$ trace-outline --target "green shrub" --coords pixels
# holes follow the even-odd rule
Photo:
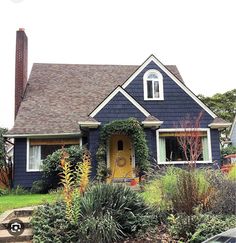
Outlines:
[[[164,202],[162,203],[168,207],[170,207],[171,203],[172,195],[175,193],[177,185],[177,179],[178,175],[182,170],[178,168],[172,166],[168,167],[165,173],[160,179],[161,192],[163,197]]]
[[[211,209],[215,193],[213,187],[207,180],[209,172],[208,170],[198,169],[190,170],[180,169],[176,171],[176,173],[169,180],[170,182],[166,185],[169,185],[170,189],[167,187],[163,187],[163,194],[167,196],[165,196],[165,200],[169,200],[171,202],[172,208],[175,212],[181,213],[185,213],[189,215],[193,214],[196,207],[200,208],[201,210],[208,211]]]
[[[236,181],[236,165],[232,166],[232,167],[228,174],[228,178],[229,180]]]
[[[143,199],[135,192],[131,189],[122,185],[112,184],[99,184],[90,188],[81,199],[81,205],[80,210],[82,217],[95,216],[103,215],[108,212],[112,215],[119,225],[121,225],[121,230],[125,236],[125,234],[133,234],[140,229],[144,229],[150,225],[154,217],[153,213],[149,207],[145,203]]]
[[[160,179],[155,179],[145,184],[144,189],[144,190],[141,194],[146,203],[153,205],[161,205],[162,203],[162,195],[160,187],[161,187],[160,183]]]
[[[107,213],[94,217],[96,216],[91,215],[87,217],[82,221],[81,222],[79,226],[79,242],[90,243],[98,242],[99,243],[103,243],[114,242],[122,238],[120,236],[121,232],[120,229],[121,227],[113,217],[110,212],[105,212]]]
[[[199,217],[198,224],[195,231],[192,235],[190,239],[190,242],[200,243],[209,238],[213,236],[236,226],[236,216],[234,215],[219,215],[205,214],[207,215],[202,215]]]
[[[62,172],[62,168],[60,166],[60,162],[62,154],[62,149],[60,149],[49,155],[44,159],[42,163],[43,175],[43,179],[47,185],[48,190],[57,188],[59,183],[59,178],[58,173]],[[82,160],[83,150],[79,145],[74,145],[76,146],[71,146],[67,148],[63,148],[65,149],[63,150],[69,154],[69,159],[71,163],[72,166],[74,166]]]
[[[0,188],[0,196],[8,195],[10,193],[9,190],[10,189],[4,189]]]
[[[15,195],[22,195],[29,194],[29,191],[23,187],[19,185],[18,185],[10,191],[10,194]]]
[[[235,214],[236,212],[235,201],[236,189],[236,181],[234,181],[227,179],[227,176],[217,173],[211,177],[209,178],[211,184],[215,187],[216,193],[213,204],[212,209],[213,212],[219,214]]]
[[[178,214],[175,216],[173,215],[169,217],[169,222],[168,229],[172,236],[185,242],[190,242],[199,243],[211,237],[216,234],[220,233],[231,228],[235,227],[236,223],[236,215],[225,215],[203,214],[198,214],[189,216],[185,214]]]
[[[45,181],[41,180],[36,180],[38,181],[34,181],[31,188],[31,193],[36,194],[40,194],[47,193],[48,189],[47,191],[47,183],[46,185]]]
[[[33,228],[33,241],[36,243],[46,242],[49,243],[55,243],[53,242],[59,243],[63,242],[64,243],[77,242],[77,238],[76,227],[70,224],[70,223],[65,217],[65,205],[61,202],[57,202],[56,204],[50,205],[45,205],[40,207],[35,211],[32,219],[31,224]]]
[[[89,188],[81,198],[76,198],[72,203],[72,209],[74,204],[79,209],[78,220],[72,222],[66,218],[66,209],[65,202],[57,203],[53,205],[47,205],[38,209],[33,216],[32,222],[34,237],[34,242],[74,242],[99,243],[114,242],[122,239],[129,235],[134,235],[140,230],[144,231],[150,226],[159,222],[154,210],[146,206],[143,199],[135,192],[131,189],[121,185],[99,184]],[[79,206],[75,204],[79,202]]]

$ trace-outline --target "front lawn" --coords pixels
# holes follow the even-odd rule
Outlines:
[[[55,202],[58,197],[58,195],[56,194],[28,194],[24,195],[8,195],[0,196],[0,214],[7,210],[24,207],[33,206],[43,204],[47,202],[50,203]]]

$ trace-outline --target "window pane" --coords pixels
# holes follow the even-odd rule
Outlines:
[[[157,74],[153,73],[151,73],[148,75],[148,79],[158,79],[158,78]]]
[[[152,88],[153,90],[152,85],[152,81],[147,81],[147,97],[149,98],[153,98],[153,91]]]
[[[118,146],[118,151],[122,151],[123,149],[123,141],[121,140],[119,140],[117,144]]]
[[[62,146],[60,145],[42,145],[41,148],[41,158],[42,160],[46,158],[47,156],[51,154],[57,150],[62,148]],[[69,146],[64,146],[67,147]]]
[[[158,81],[154,81],[154,98],[159,98],[159,82]]]
[[[160,150],[159,148],[160,156],[160,162],[165,162],[166,160],[166,147],[165,138],[160,138],[159,140],[159,144]]]
[[[202,137],[202,145],[203,149],[202,147],[203,151],[203,159],[204,161],[208,161],[209,159],[208,143],[207,137]]]
[[[30,167],[27,169],[32,170],[38,170],[40,169],[41,161],[41,147],[39,146],[30,146],[29,153],[29,163],[28,167]]]
[[[162,154],[161,148],[163,148],[163,140],[165,141],[165,145],[166,161],[186,161],[187,158],[185,156],[182,148],[179,143],[178,138],[180,136],[183,140],[183,135],[185,135],[181,132],[172,132],[170,133],[166,132],[164,133],[160,133],[160,138],[159,142],[160,146],[160,153]],[[208,141],[206,132],[202,132],[200,135],[200,150],[202,147],[202,149],[199,156],[197,160],[200,161],[208,161],[209,159],[209,154]],[[190,158],[190,145],[189,143],[187,154],[188,158]],[[190,141],[192,140],[187,140]],[[161,162],[163,161],[162,159]]]

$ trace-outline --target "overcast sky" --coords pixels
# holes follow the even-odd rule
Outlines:
[[[105,64],[130,64],[139,65],[152,53],[164,64],[176,64],[187,86],[196,94],[202,94],[210,96],[218,92],[225,92],[236,87],[235,62],[236,52],[236,0],[116,0],[0,0],[0,24],[1,28],[0,49],[0,93],[0,127],[12,127],[14,120],[13,116],[14,110],[14,70],[15,48],[15,33],[18,28],[24,28],[28,37],[29,72],[34,62],[51,63]]]

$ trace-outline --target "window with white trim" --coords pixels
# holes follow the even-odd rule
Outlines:
[[[146,72],[143,77],[144,98],[144,100],[162,100],[164,99],[163,88],[163,78],[162,74],[158,71],[154,69],[151,69]]]
[[[186,136],[186,132],[180,131],[176,130],[178,131],[159,131],[157,132],[158,154],[158,163],[163,164],[172,164],[176,163],[180,164],[182,163],[186,163],[186,158],[182,149],[178,141],[178,137],[182,136]],[[198,163],[211,162],[211,155],[210,140],[210,136],[208,131],[201,131],[199,132],[201,147],[201,153],[198,158],[196,162]]]
[[[27,152],[28,150],[27,159],[27,172],[34,172],[39,171],[41,170],[42,160],[44,160],[47,156],[51,154],[57,150],[62,148],[62,146],[67,147],[71,146],[72,145],[81,145],[82,140],[80,139],[28,139],[27,142]]]

